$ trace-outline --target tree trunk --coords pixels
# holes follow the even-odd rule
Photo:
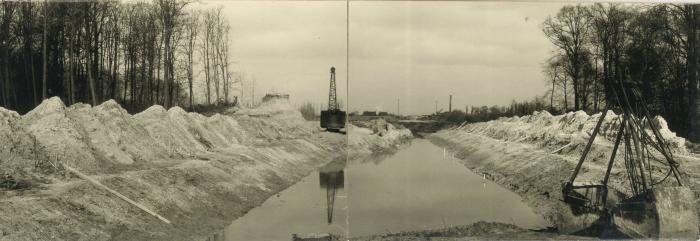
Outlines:
[[[68,100],[69,104],[73,104],[75,100],[74,99],[74,64],[75,60],[74,57],[73,48],[74,42],[72,34],[69,38],[68,43],[68,90]]]
[[[578,111],[580,106],[579,105],[579,83],[580,85],[579,72],[578,61],[574,61],[573,65],[574,65],[573,69],[572,82],[573,86],[574,102],[574,111]]]
[[[146,83],[146,72],[145,63],[146,59],[145,56],[141,56],[141,63],[140,68],[141,66],[140,75],[140,80],[141,85],[139,91],[138,103],[142,105],[144,100],[144,83]],[[146,47],[144,45],[144,51]]]
[[[564,97],[564,113],[568,112],[568,97],[567,88],[568,90],[567,84],[567,80],[565,79],[563,83]]]
[[[189,40],[188,51],[188,75],[189,97],[189,103],[190,111],[194,111],[193,104],[193,55],[195,38],[194,36],[190,36]],[[196,34],[193,30],[189,33],[193,35]]]
[[[95,82],[93,74],[93,67],[91,63],[90,57],[88,57],[88,61],[86,62],[88,81],[90,94],[91,96],[91,102],[92,106],[96,106],[97,104],[96,93],[95,86]]]
[[[125,67],[124,74],[124,83],[123,96],[122,101],[127,104],[127,95],[129,79],[130,78],[129,74],[131,70],[130,69],[130,63],[131,57],[129,56],[129,52],[128,47],[125,46],[124,51],[124,69]],[[128,40],[128,38],[124,40]],[[129,43],[124,43],[127,44]]]
[[[48,95],[47,90],[48,69],[48,65],[47,42],[47,14],[48,2],[49,1],[45,0],[43,22],[42,48],[42,100],[47,99]]]
[[[553,103],[555,91],[556,77],[556,73],[554,77],[552,80],[552,88],[550,96],[550,112],[553,112],[554,110]],[[466,112],[465,113],[466,115]]]
[[[170,38],[169,34],[166,33],[164,36],[164,59],[163,63],[164,67],[165,101],[164,105],[166,109],[170,107],[170,87],[172,79],[171,80],[170,71]]]
[[[10,35],[9,30],[13,9],[12,3],[3,0],[0,4],[2,4],[3,15],[2,22],[0,25],[0,54],[2,54],[2,58],[0,58],[0,100],[2,105],[10,109],[9,97],[10,93],[9,67],[8,69],[9,61],[9,49],[10,47],[7,41]]]
[[[110,95],[112,99],[117,100],[118,75],[119,61],[118,53],[119,49],[118,50],[119,44],[119,32],[116,32],[114,36],[113,57],[114,64],[112,65],[111,91]]]
[[[698,115],[700,111],[698,109],[698,87],[697,60],[698,56],[697,35],[697,10],[695,5],[686,5],[688,17],[687,18],[688,29],[687,38],[687,72],[688,84],[689,106],[689,115],[688,115],[690,127],[690,139],[693,141],[700,141],[700,123],[698,123]]]

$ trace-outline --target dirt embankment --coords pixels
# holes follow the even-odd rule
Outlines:
[[[108,101],[94,107],[78,104],[67,107],[57,98],[50,98],[22,117],[15,112],[0,108],[0,240],[196,240],[218,231],[272,195],[293,184],[315,169],[337,158],[344,158],[348,138],[344,135],[322,132],[312,123],[304,121],[300,114],[286,103],[273,101],[254,109],[240,110],[233,114],[207,117],[175,107],[168,110],[156,105],[132,116],[113,101]],[[170,220],[173,224],[166,224],[111,194],[67,172],[62,165],[75,168]]]
[[[489,178],[522,196],[526,202],[554,226],[556,219],[556,208],[562,198],[561,185],[568,180],[600,115],[596,114],[590,116],[583,112],[574,112],[557,116],[553,116],[546,112],[537,112],[530,116],[505,118],[487,122],[468,124],[438,132],[429,138],[437,144],[445,146],[469,168],[478,173],[485,172]],[[604,175],[613,144],[613,140],[620,123],[618,116],[609,111],[600,132],[576,181],[590,181],[600,183]],[[700,171],[700,158],[686,149],[685,140],[671,132],[662,118],[655,118],[655,122],[672,148],[690,187],[695,191],[696,195],[700,192],[698,175]],[[617,195],[629,189],[623,161],[616,161],[610,179],[610,185]],[[666,173],[666,169],[654,169],[654,180],[660,180]],[[623,160],[621,151],[615,160]]]
[[[357,156],[364,155],[392,150],[399,144],[405,141],[410,140],[413,136],[410,130],[405,128],[398,128],[382,119],[374,119],[376,120],[364,121],[357,121],[347,125],[349,150],[350,159],[357,158]]]

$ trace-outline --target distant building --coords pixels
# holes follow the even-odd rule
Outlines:
[[[377,116],[377,112],[375,111],[363,111],[362,115],[365,116]]]
[[[372,111],[363,111],[362,116],[387,116],[389,115],[388,112]]]
[[[289,94],[275,93],[269,93],[265,95],[262,100],[264,102],[275,99],[284,99],[288,100],[289,98]]]

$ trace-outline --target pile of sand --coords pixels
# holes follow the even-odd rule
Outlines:
[[[601,114],[588,115],[583,111],[554,116],[546,112],[536,112],[529,116],[505,118],[482,123],[465,123],[455,128],[443,130],[429,136],[434,142],[445,147],[450,154],[476,173],[488,173],[490,179],[517,193],[540,214],[553,225],[559,220],[562,196],[561,185],[570,178],[579,161],[582,152]],[[581,182],[601,183],[605,177],[613,147],[613,143],[622,118],[612,112],[607,112],[600,131],[574,181]],[[680,171],[689,177],[689,182],[683,183],[697,191],[697,182],[692,170],[697,170],[697,158],[691,154],[686,154],[685,139],[679,137],[669,129],[664,119],[656,116],[651,122],[659,128],[662,136],[669,144],[673,152],[681,154],[674,157],[681,166]],[[607,185],[610,191],[609,201],[619,200],[627,197],[632,193],[626,166],[623,160],[624,148],[617,152]],[[651,178],[656,182],[663,180],[668,172],[665,162],[651,162]],[[676,185],[672,177],[659,185]],[[662,158],[660,154],[652,152],[658,158]],[[652,134],[650,129],[646,128],[647,133]]]
[[[204,155],[209,152],[252,144],[268,143],[276,140],[297,138],[315,131],[289,103],[282,100],[276,100],[262,103],[259,108],[243,110],[233,115],[224,115],[216,114],[210,117],[195,113],[189,113],[179,107],[174,107],[167,110],[160,106],[156,105],[132,116],[112,99],[94,107],[86,104],[76,104],[67,108],[58,96],[44,101],[33,110],[22,116],[15,112],[0,108],[0,146],[0,153],[14,151],[18,148],[36,147],[44,150],[41,157],[35,158],[57,160],[88,173],[107,173],[144,166],[150,163],[176,158],[188,158]],[[21,164],[26,167],[31,167],[29,161]],[[30,150],[26,153],[36,155],[36,151]],[[0,167],[8,167],[1,162]],[[37,145],[32,144],[36,139]]]
[[[69,117],[69,111],[63,103],[57,96],[44,101],[34,109],[21,117],[21,124],[24,129],[36,138],[37,142],[46,150],[48,156],[58,156],[67,164],[87,170],[94,170],[100,168],[94,155],[93,155],[88,134],[88,130],[84,129],[82,125]],[[82,110],[86,108],[84,105],[77,105],[72,109]]]
[[[33,137],[22,128],[20,124],[20,115],[16,112],[0,107],[0,177],[5,175],[16,176],[28,176],[31,166],[27,165],[30,163],[34,164],[30,159],[39,153],[35,150],[37,147]]]
[[[585,143],[589,138],[601,114],[589,115],[582,111],[572,112],[561,115],[554,116],[545,111],[540,112],[535,112],[531,115],[519,117],[502,118],[486,122],[463,124],[456,129],[493,138],[508,141],[526,141],[546,145],[558,145],[572,143]],[[666,121],[662,117],[658,116],[651,121],[659,128],[661,134],[674,152],[681,153],[688,153],[685,144],[685,139],[678,136],[668,128]],[[617,131],[622,117],[609,110],[601,127],[599,136],[604,138],[596,138],[596,143],[607,145],[614,140]],[[648,126],[646,130],[649,135],[653,136],[652,130]]]
[[[15,148],[14,137],[16,135],[17,125],[17,121],[20,117],[18,113],[10,110],[5,109],[0,106],[0,151],[9,151]]]
[[[14,112],[0,108],[0,184],[9,179],[22,181],[24,189],[1,186],[0,225],[0,240],[197,240],[225,227],[233,219],[243,215],[272,195],[297,182],[312,171],[345,153],[346,136],[336,133],[319,133],[317,125],[304,120],[299,113],[287,103],[278,101],[263,104],[257,109],[243,110],[233,114],[205,116],[197,113],[189,113],[178,107],[167,110],[160,106],[154,106],[138,114],[130,115],[114,101],[107,101],[97,106],[78,104],[67,107],[55,97],[44,101],[32,111],[22,116]],[[62,168],[61,163],[78,170],[172,221],[172,225],[165,225],[146,213],[86,181],[82,181]]]
[[[286,139],[301,135],[308,135],[318,130],[318,128],[304,119],[300,112],[291,105],[288,99],[273,99],[260,103],[255,109],[242,109],[232,115],[242,122],[247,122],[252,125],[257,126],[260,137],[271,139]]]
[[[364,124],[365,127],[361,127],[350,124],[345,125],[348,132],[348,144],[351,151],[358,154],[375,152],[379,150],[385,150],[391,148],[405,140],[409,139],[413,137],[410,129],[396,128],[393,125],[382,120],[375,120]]]

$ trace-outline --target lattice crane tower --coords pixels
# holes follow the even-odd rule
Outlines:
[[[336,96],[336,86],[335,71],[335,67],[331,67],[330,72],[331,73],[330,80],[329,100],[328,105],[328,110],[338,110],[338,108]]]

